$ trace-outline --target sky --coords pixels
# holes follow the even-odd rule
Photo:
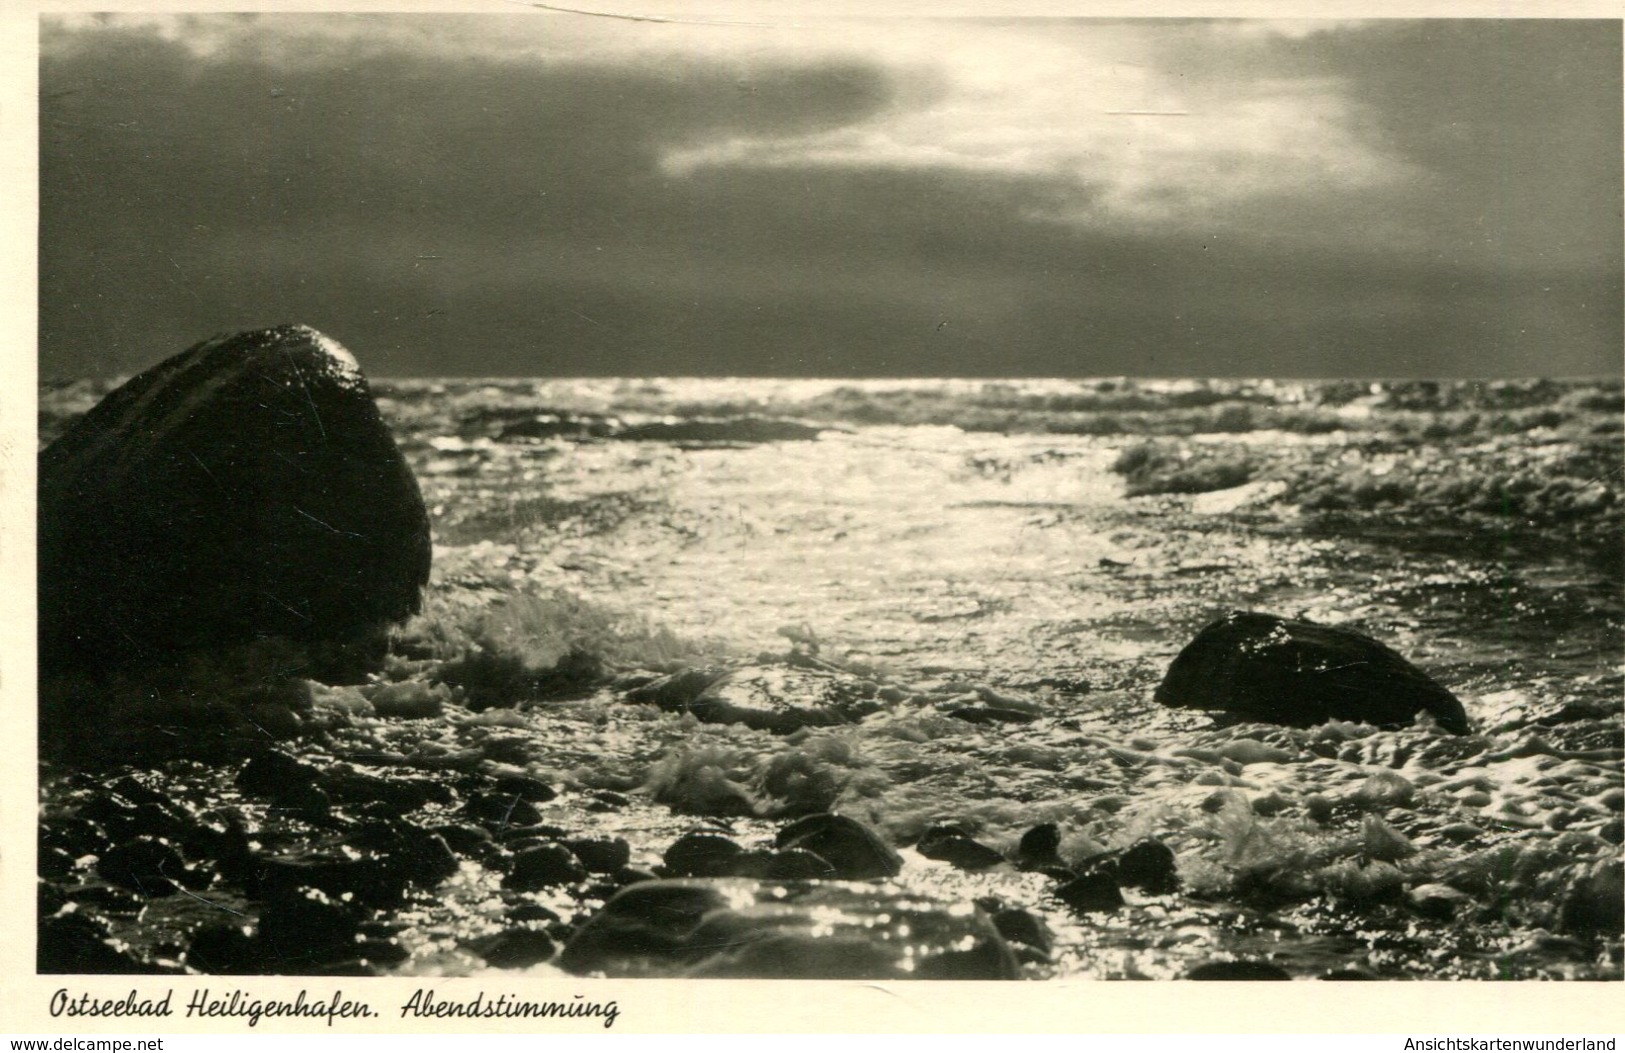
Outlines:
[[[643,22],[516,7],[511,15],[73,15],[42,18],[40,46],[40,368],[43,378],[131,373],[219,332],[305,322],[344,342],[372,375],[1153,376],[1445,376],[1618,375],[1622,367],[1621,22],[1541,20],[852,19],[740,25]]]

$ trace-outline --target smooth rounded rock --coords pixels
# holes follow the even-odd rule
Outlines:
[[[474,948],[488,964],[495,968],[510,969],[526,968],[549,960],[557,953],[557,946],[554,940],[544,932],[536,929],[520,927],[505,931],[478,943]]]
[[[187,871],[184,862],[169,843],[159,838],[144,836],[108,849],[97,863],[97,873],[111,883],[134,890],[148,897],[164,897],[177,893],[177,881]]]
[[[1116,860],[1116,877],[1119,884],[1155,895],[1171,894],[1180,886],[1174,853],[1165,843],[1152,839],[1144,839],[1127,848]]]
[[[1059,886],[1054,892],[1055,896],[1075,911],[1085,913],[1110,912],[1121,908],[1124,903],[1118,883],[1109,873],[1101,870],[1086,872]]]
[[[1236,960],[1205,963],[1190,970],[1185,979],[1207,981],[1261,980],[1274,981],[1290,980],[1291,976],[1280,968],[1266,962]]]
[[[1028,829],[1021,837],[1014,858],[1020,869],[1031,870],[1063,865],[1057,852],[1062,838],[1058,825],[1048,821]]]
[[[306,643],[372,649],[386,626],[417,612],[431,562],[429,523],[418,485],[381,417],[356,362],[342,346],[308,326],[290,325],[207,340],[131,379],[78,420],[39,456],[38,561],[41,660],[47,672],[125,662],[170,662],[178,653],[275,637]]]
[[[272,971],[279,973],[298,973],[315,964],[343,960],[354,954],[359,925],[359,909],[351,902],[315,888],[291,889],[276,896],[260,914],[259,935],[267,962],[275,965]]]
[[[576,883],[587,879],[588,871],[568,848],[559,844],[544,844],[519,853],[514,857],[512,869],[503,881],[503,887],[523,891],[533,891],[552,886]]]
[[[591,873],[612,874],[629,864],[631,851],[630,844],[623,838],[572,838],[562,842],[582,863]]]
[[[978,842],[954,828],[935,827],[924,832],[916,844],[916,851],[927,858],[948,863],[959,869],[970,870],[981,870],[1004,863],[1004,857],[998,851]]]
[[[1383,726],[1408,725],[1419,712],[1429,712],[1443,729],[1462,735],[1469,730],[1465,710],[1455,696],[1386,645],[1352,630],[1253,612],[1234,612],[1204,628],[1175,658],[1154,695],[1157,703],[1176,708],[1225,711],[1243,719],[1304,727],[1334,719]]]
[[[848,817],[830,813],[820,813],[800,819],[779,830],[775,845],[781,849],[801,848],[825,860],[835,868],[835,876],[848,880],[894,877],[901,870],[901,856],[870,827]]]
[[[1016,957],[983,911],[913,893],[817,882],[785,885],[744,880],[684,880],[649,881],[623,889],[574,934],[558,961],[569,972],[617,977],[703,977],[805,979],[1013,979],[1017,974]]]
[[[714,877],[731,875],[734,862],[744,851],[740,845],[719,833],[704,830],[685,833],[666,850],[663,857],[664,870],[670,877]]]

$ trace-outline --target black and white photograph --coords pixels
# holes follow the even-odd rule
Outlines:
[[[1189,17],[834,15],[764,3],[694,11],[501,2],[443,11],[41,12],[38,17],[37,444],[37,894],[31,967],[39,979],[116,976],[145,994],[206,977],[214,999],[274,976],[366,1001],[369,977],[403,981],[421,1016],[616,1021],[601,980],[1070,981],[1621,981],[1625,894],[1625,355],[1620,17]]]

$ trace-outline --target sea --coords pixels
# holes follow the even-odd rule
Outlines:
[[[1267,960],[1290,975],[1417,979],[1620,979],[1625,662],[1625,394],[1618,379],[1507,381],[1116,379],[374,378],[373,394],[419,480],[434,528],[434,575],[422,615],[402,629],[388,666],[367,685],[308,685],[314,709],[335,715],[315,754],[379,767],[491,762],[522,770],[556,788],[543,821],[630,843],[632,865],[654,870],[676,836],[704,827],[752,847],[799,813],[832,810],[867,823],[903,855],[894,888],[938,900],[1020,908],[1043,920],[1050,938],[1021,959],[1024,978],[1173,979],[1210,960]],[[1152,695],[1172,659],[1203,626],[1233,610],[1262,611],[1360,631],[1400,652],[1463,701],[1470,733],[1336,721],[1299,729],[1156,705]],[[1068,864],[1153,839],[1173,850],[1181,887],[1172,896],[1130,892],[1119,911],[1078,912],[1056,898],[1054,878],[1009,864],[966,868],[917,851],[923,833],[947,826],[1007,857],[1041,824],[1055,824]],[[474,941],[493,932],[499,878],[470,863],[442,891],[396,912],[405,950],[388,972],[452,976],[482,968]],[[138,771],[139,778],[274,826],[219,773],[198,763]],[[40,394],[42,443],[113,386],[100,379],[50,385]],[[705,670],[709,708],[635,701],[636,687],[687,670]],[[563,938],[603,902],[578,889],[539,894]],[[89,784],[54,765],[42,777],[47,799],[71,806]],[[182,931],[189,904],[150,910],[137,932]]]

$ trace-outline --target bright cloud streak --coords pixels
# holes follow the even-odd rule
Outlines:
[[[934,60],[923,59],[923,48],[892,40],[889,51],[910,53],[940,86],[938,98],[913,107],[896,107],[858,124],[793,136],[731,136],[670,150],[662,161],[667,172],[682,176],[706,167],[829,167],[956,170],[974,174],[1066,180],[1076,191],[1071,206],[1061,206],[1056,215],[1076,222],[1117,221],[1224,224],[1241,218],[1228,207],[1307,190],[1336,193],[1396,186],[1420,175],[1413,167],[1362,136],[1360,108],[1335,77],[1221,82],[1187,77],[1125,28],[1113,26],[1091,38],[1074,32],[1055,42],[1033,32],[1017,34],[996,52],[976,51],[971,27],[958,45],[940,50],[942,30],[932,32]]]

